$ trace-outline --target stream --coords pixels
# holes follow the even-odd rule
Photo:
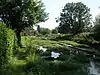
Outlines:
[[[90,61],[90,67],[88,68],[89,70],[89,75],[100,75],[100,67],[97,67],[94,61]]]
[[[91,59],[89,65],[91,65],[87,68],[88,70],[88,75],[100,75],[100,62],[98,62],[99,66],[96,64],[96,60],[95,62],[92,60]],[[54,58],[54,62],[57,62],[56,58],[57,59],[61,54],[59,52],[51,51],[51,55],[49,56],[43,56],[41,57],[42,59],[49,58]],[[77,49],[80,50],[84,52],[88,53],[92,54],[90,53],[95,53],[93,49],[92,51],[80,48]],[[41,47],[39,49],[43,51],[44,52],[48,49]],[[94,54],[92,59],[97,57],[95,56]],[[49,60],[50,60],[51,59],[49,59]]]

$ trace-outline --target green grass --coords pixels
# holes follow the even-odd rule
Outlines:
[[[7,70],[9,70],[8,74],[4,74],[7,75],[12,75],[10,74],[15,75],[81,75],[79,74],[83,75],[87,75],[86,69],[84,70],[85,67],[83,63],[85,61],[81,62],[80,63],[81,59],[79,56],[74,56],[76,55],[71,56],[70,53],[69,55],[67,49],[64,49],[68,46],[71,45],[73,48],[79,46],[85,46],[87,45],[77,43],[72,41],[65,40],[61,41],[55,41],[43,38],[44,37],[36,37],[30,36],[32,37],[26,36],[22,36],[22,42],[23,48],[15,48],[13,57],[10,57],[9,61],[9,65]],[[48,50],[52,50],[53,49],[57,50],[58,52],[61,51],[62,51],[63,54],[64,52],[64,56],[63,56],[59,59],[63,59],[63,61],[60,60],[57,62],[56,63],[52,61],[43,60],[39,57],[42,55],[47,53],[36,52],[39,51],[36,49],[40,47],[38,46],[42,46],[48,48]],[[84,57],[82,57],[82,60],[86,58]],[[49,52],[51,51],[47,51]]]
[[[25,46],[31,43],[31,45],[38,46],[51,47],[49,48],[56,47],[64,47],[70,45],[73,47],[82,46],[88,46],[86,45],[77,43],[73,41],[63,40],[65,41],[56,41],[45,39],[44,40],[42,36],[42,38],[38,37],[37,38],[35,37],[28,37],[22,36],[22,42],[23,46]]]

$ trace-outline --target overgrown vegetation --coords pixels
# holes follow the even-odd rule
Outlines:
[[[33,37],[23,36],[22,39],[23,48],[19,48],[16,43],[15,38],[16,38],[14,32],[12,30],[6,28],[7,27],[6,26],[1,24],[1,31],[2,31],[1,35],[4,35],[2,39],[3,40],[5,36],[5,40],[6,39],[3,43],[2,42],[3,46],[0,45],[1,48],[5,48],[0,51],[4,50],[3,54],[5,55],[2,61],[1,59],[1,61],[3,64],[5,60],[6,61],[5,65],[6,66],[1,69],[0,70],[2,70],[2,75],[40,75],[38,74],[43,75],[55,75],[53,74],[58,75],[63,75],[68,74],[73,75],[74,72],[74,75],[78,75],[83,74],[81,75],[86,75],[87,73],[85,65],[82,64],[84,63],[79,61],[80,58],[75,55],[73,56],[69,54],[70,50],[70,49],[65,48],[69,45],[73,46],[71,47],[80,46],[84,46],[83,44],[79,44],[75,42],[71,41],[66,41],[68,40],[64,41],[64,40],[55,41],[48,39],[43,39],[44,37],[43,38],[39,37]],[[55,62],[50,60],[49,61],[42,59],[41,60],[41,55],[45,55],[45,53],[39,51],[38,49],[41,45],[42,46],[46,48],[47,48],[49,53],[53,50],[64,53],[65,54],[60,57],[59,56],[59,61]],[[5,31],[5,27],[6,29]],[[3,56],[2,54],[1,56]]]
[[[4,67],[7,62],[7,56],[6,58],[7,52],[7,30],[6,32],[7,29],[3,23],[0,23],[0,71],[2,75],[2,72],[1,72],[4,68]]]
[[[26,39],[26,37],[22,37],[23,40],[26,40],[26,42],[22,42],[25,47],[26,48],[20,48],[17,50],[17,54],[15,54],[15,56],[9,61],[11,61],[10,64],[10,69],[12,74],[17,75],[40,75],[38,74],[43,75],[55,75],[53,74],[58,75],[63,75],[68,74],[73,75],[74,72],[74,75],[78,75],[82,74],[83,75],[87,75],[87,73],[86,66],[83,64],[85,60],[86,61],[87,57],[83,55],[82,54],[80,59],[79,56],[81,55],[76,55],[74,51],[74,49],[66,48],[67,45],[72,43],[70,42],[72,41],[66,42],[64,43],[64,41],[57,42],[58,41],[43,40],[39,38],[38,40],[32,37],[31,38],[27,37]],[[53,60],[47,59],[49,60],[41,59],[42,54],[43,55],[46,55],[52,51],[52,50],[55,51],[64,53],[62,54],[64,55],[60,55],[62,56],[58,58],[58,61],[54,62]],[[41,45],[42,46],[48,49],[46,52],[39,51],[38,49]],[[78,46],[78,45],[76,42],[75,44],[72,42],[73,45]],[[66,44],[66,47],[65,45],[63,46],[64,45],[58,46],[59,45],[62,43],[63,44]],[[70,51],[73,51],[71,54]]]
[[[92,26],[90,22],[91,18],[90,10],[87,6],[80,2],[74,3],[67,3],[62,10],[62,13],[60,14],[60,18],[56,19],[57,22],[59,22],[59,26],[54,29],[51,30],[47,28],[43,28],[39,25],[37,26],[37,30],[33,30],[33,25],[36,25],[37,23],[46,21],[48,18],[48,13],[45,12],[44,4],[39,0],[13,0],[4,0],[0,1],[0,74],[3,75],[89,75],[88,70],[88,65],[91,59],[97,57],[91,53],[97,54],[99,58],[99,51],[93,50],[89,47],[93,47],[96,45],[100,46],[99,45],[100,39],[100,30],[99,32],[100,26],[100,17],[97,17],[95,22],[94,23],[94,29]],[[59,53],[59,56],[56,58],[52,56],[52,52]],[[91,49],[89,54],[89,52],[87,49]],[[21,37],[20,35],[21,32]]]
[[[14,36],[15,36],[13,31],[7,28],[5,24],[4,23],[0,23],[0,69],[1,73],[0,71],[1,75],[5,75],[5,73],[7,70],[8,65],[10,60],[14,55],[13,56],[13,51],[16,43],[14,41]]]
[[[48,13],[45,12],[44,4],[43,4],[41,0],[26,0],[28,1],[24,0],[13,0],[15,1],[9,0],[3,0],[5,1],[0,1],[0,19],[2,19],[2,20],[7,26],[8,27],[15,31],[17,39],[17,43],[20,47],[21,45],[21,38],[20,34],[22,31],[23,30],[27,27],[31,27],[36,24],[40,22],[43,22],[47,20],[48,18]]]

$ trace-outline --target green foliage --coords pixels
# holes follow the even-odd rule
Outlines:
[[[72,40],[79,43],[84,44],[91,45],[97,42],[93,39],[93,37],[88,34],[90,33],[81,33],[76,35],[75,35]]]
[[[38,35],[38,32],[32,28],[26,28],[22,31],[21,35],[24,36],[31,36]]]
[[[58,32],[58,30],[56,29],[52,29],[51,33],[53,34],[57,34]]]
[[[84,65],[82,65],[82,64],[77,62],[77,59],[76,61],[72,59],[68,60],[61,62],[63,61],[52,62],[54,61],[49,61],[41,60],[40,58],[40,60],[33,62],[31,62],[27,63],[25,67],[24,68],[24,72],[25,70],[26,74],[33,75],[40,75],[38,74],[42,75],[46,74],[44,75],[67,75],[65,74],[72,75],[81,75],[79,74],[83,75],[87,75],[86,69],[84,72]]]
[[[40,28],[40,34],[44,35],[49,34],[51,33],[50,29],[46,28]]]
[[[3,68],[6,62],[7,64],[7,56],[6,58],[7,50],[7,29],[5,25],[6,24],[0,23],[0,72],[2,70],[2,66]]]
[[[56,40],[54,41],[61,40],[71,40],[73,36],[74,35],[68,34],[56,34],[58,35],[53,35],[55,36],[51,35],[51,38],[52,36],[51,40]]]
[[[8,61],[11,57],[15,56],[13,54],[15,46],[16,47],[17,47],[16,40],[14,39],[16,39],[14,31],[10,29],[8,29],[7,32],[7,39],[8,43],[6,44],[8,44],[7,53]]]
[[[59,21],[58,32],[60,33],[64,33],[64,34],[68,33],[75,34],[79,33],[83,31],[84,28],[85,30],[88,26],[89,24],[90,26],[90,21],[91,17],[90,10],[87,6],[80,2],[75,3],[71,2],[73,3],[67,3],[62,10],[62,13],[60,14],[60,18],[56,19],[57,21],[58,23]]]
[[[13,52],[14,47],[16,46],[16,42],[14,42],[14,30],[13,32],[10,28],[9,30],[4,23],[0,23],[0,74],[3,75],[7,75],[9,70],[8,69],[8,65],[10,61],[10,59],[12,59],[14,57]]]
[[[14,42],[14,32],[11,30],[6,28],[7,38],[7,46],[8,50],[5,52],[7,52],[6,56],[8,57],[8,63],[9,61],[8,67],[5,71],[3,75],[12,75],[10,74],[17,75],[45,75],[43,74],[48,75],[67,75],[65,74],[72,75],[87,75],[87,72],[84,64],[87,60],[85,56],[83,55],[74,55],[74,52],[71,56],[70,54],[70,50],[74,50],[68,47],[69,48],[65,48],[69,45],[73,46],[72,47],[80,46],[83,44],[79,44],[75,42],[66,40],[60,40],[61,38],[65,36],[69,38],[69,37],[73,37],[70,34],[66,35],[62,35],[62,36],[58,41],[54,41],[49,39],[43,39],[44,37],[27,36],[23,36],[22,39],[22,43],[24,47],[22,48],[16,47],[16,42]],[[65,55],[62,55],[59,59],[59,61],[55,61],[57,62],[42,60],[40,57],[40,56],[45,54],[45,55],[51,52],[53,50],[59,52],[60,52]],[[39,52],[38,48],[40,48],[38,47],[42,46],[48,49],[46,53]],[[56,33],[55,38],[61,36],[61,34],[57,34]],[[51,37],[53,35],[52,33]],[[57,36],[58,35],[60,36]]]
[[[68,40],[71,41],[73,42],[71,43],[72,42],[68,43],[73,45],[74,46],[75,46],[74,43],[75,42],[82,44],[86,45],[84,44],[89,45],[91,45],[95,43],[98,43],[91,34],[92,33],[83,32],[85,33],[76,34],[78,35],[66,34],[54,34],[48,35],[48,38],[46,38],[54,41],[66,41],[66,44]],[[63,44],[64,44],[64,43],[63,42]]]
[[[26,27],[31,27],[36,24],[40,22],[43,22],[47,20],[48,18],[48,13],[45,12],[44,4],[43,4],[41,0],[13,0],[15,1],[9,0],[1,0],[0,3],[0,17],[2,20],[7,26],[8,27],[14,30],[15,30],[17,39],[17,43],[20,47],[21,45],[21,38],[20,34],[22,30]]]
[[[86,46],[84,44],[80,44],[73,41],[63,40],[59,40],[55,41],[55,39],[49,39],[51,38],[47,39],[49,38],[45,39],[44,38],[46,37],[33,37],[23,36],[22,39],[22,44],[25,46],[30,43],[32,43],[29,45],[37,46],[38,47],[42,46],[48,48],[62,47],[64,47],[70,45],[73,47],[82,46]],[[52,36],[53,36],[53,35],[52,34]],[[56,39],[56,36],[55,37]]]
[[[44,5],[41,0],[26,0],[28,1],[24,0],[13,0],[15,1],[9,0],[8,1],[6,0],[2,1],[0,1],[0,15],[1,19],[5,22],[7,26],[12,28],[13,29],[20,29],[18,30],[22,29],[21,30],[26,27],[32,26],[32,25],[37,23],[40,22],[45,21],[47,19],[47,15],[48,15],[45,11]]]
[[[94,38],[99,41],[100,41],[100,15],[98,15],[95,20],[94,25]]]
[[[65,74],[72,75],[87,75],[87,73],[86,69],[84,69],[85,67],[84,62],[86,58],[82,55],[81,58],[79,54],[79,56],[75,56],[74,53],[71,55],[69,54],[70,50],[74,50],[68,47],[67,49],[67,45],[78,46],[82,45],[72,41],[56,41],[45,39],[44,41],[43,38],[39,37],[37,37],[31,36],[33,37],[27,36],[23,36],[22,39],[22,43],[24,47],[22,48],[18,48],[20,47],[14,48],[14,52],[15,51],[13,54],[15,55],[12,55],[12,50],[10,50],[14,47],[10,47],[9,48],[10,53],[8,52],[10,58],[9,61],[9,67],[6,71],[7,73],[3,75],[12,75],[10,74],[15,75],[42,75],[46,74],[44,75],[67,75]],[[56,62],[48,60],[50,61],[48,61],[41,59],[40,55],[46,55],[52,51],[53,50],[59,52],[63,53],[62,54],[58,61]],[[41,52],[37,49],[41,46],[42,46],[48,49],[46,53]],[[9,36],[13,38],[11,39],[9,39],[11,46],[13,46],[13,44],[12,44],[14,36]],[[13,34],[13,33],[10,29],[9,31],[9,35]]]

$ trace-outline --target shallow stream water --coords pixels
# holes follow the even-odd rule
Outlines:
[[[90,61],[89,74],[90,75],[100,75],[100,67],[96,66],[95,62],[94,61]]]

